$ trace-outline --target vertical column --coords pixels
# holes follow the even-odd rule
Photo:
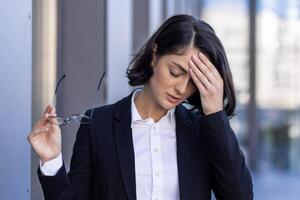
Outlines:
[[[164,18],[164,4],[165,0],[161,1],[162,0],[149,0],[149,34],[152,35],[158,28],[163,22]]]
[[[33,0],[33,18],[32,22],[33,24],[32,28],[33,32],[32,51],[33,52],[32,59],[32,126],[40,118],[47,104],[51,103],[54,94],[56,78],[57,56],[57,4],[56,0],[44,0],[46,1]],[[37,175],[37,170],[39,163],[39,159],[35,152],[32,149],[31,162],[31,199],[35,200],[44,199]]]
[[[256,32],[256,0],[250,0],[249,13],[250,17],[250,21],[249,25],[250,25],[249,31],[250,29],[249,42],[249,50],[250,56],[249,54],[250,80],[250,99],[247,112],[248,114],[248,127],[247,127],[249,142],[249,160],[250,168],[254,170],[257,168],[257,163],[256,159],[257,155],[257,148],[258,130],[257,126],[256,107],[256,55],[255,57],[256,51],[255,53],[256,45],[256,40],[255,36]]]
[[[164,10],[164,15],[165,19],[169,18],[170,17],[176,13],[176,0],[164,0],[165,2],[164,7],[165,5]]]
[[[132,28],[132,42],[133,46],[132,47],[133,53],[135,53],[143,46],[145,42],[148,37],[149,29],[149,19],[148,21],[149,15],[149,4],[152,0],[133,0],[133,12],[132,23],[133,21]]]
[[[125,0],[121,1],[113,0],[109,0],[106,5],[107,13],[106,23],[107,25],[106,33],[107,37],[106,49],[107,53],[107,102],[112,103],[129,94],[131,90],[128,84],[128,80],[125,76],[127,67],[130,61],[132,52],[132,0]]]

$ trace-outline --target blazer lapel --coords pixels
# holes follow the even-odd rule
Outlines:
[[[126,97],[117,104],[119,104],[115,111],[113,123],[114,135],[116,144],[116,148],[119,161],[120,168],[121,170],[121,174],[127,195],[129,200],[136,200],[136,192],[135,171],[135,167],[134,150],[132,137],[131,122],[131,98],[132,94]]]
[[[179,181],[180,199],[185,200],[189,199],[189,197],[192,185],[192,180],[194,169],[193,169],[195,158],[195,140],[193,130],[193,125],[187,110],[181,105],[177,106],[175,111],[176,121],[176,127],[177,149],[177,157],[178,169]]]

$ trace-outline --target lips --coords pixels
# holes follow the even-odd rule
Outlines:
[[[167,98],[169,102],[174,103],[175,103],[181,99],[176,97],[175,97],[169,94],[167,94]]]

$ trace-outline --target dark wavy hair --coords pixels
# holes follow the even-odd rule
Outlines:
[[[229,118],[233,117],[236,104],[236,100],[234,86],[231,73],[225,51],[223,46],[212,27],[205,22],[190,15],[175,15],[166,20],[152,36],[148,40],[145,44],[132,59],[127,70],[127,76],[129,80],[129,84],[132,86],[137,86],[146,84],[149,80],[153,73],[151,65],[154,48],[155,47],[155,52],[158,58],[168,54],[180,54],[191,45],[207,55],[209,59],[214,65],[216,67],[222,78],[224,83],[224,98],[223,96],[224,110]],[[204,115],[201,103],[199,91],[197,89],[186,101],[185,103],[189,104],[192,110],[196,109],[203,115]]]

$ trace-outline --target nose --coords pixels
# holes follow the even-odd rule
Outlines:
[[[184,79],[179,81],[177,85],[175,87],[176,92],[180,95],[183,95],[187,90],[189,82],[189,78],[184,78]]]

